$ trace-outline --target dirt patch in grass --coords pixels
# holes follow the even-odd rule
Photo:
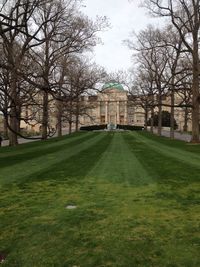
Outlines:
[[[7,254],[3,252],[0,252],[0,264],[1,264],[6,260],[7,256]]]

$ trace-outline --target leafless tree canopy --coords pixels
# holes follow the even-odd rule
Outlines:
[[[59,101],[69,97],[68,91],[72,90],[71,85],[66,82],[72,78],[66,77],[73,74],[69,71],[69,66],[64,67],[63,62],[67,64],[73,61],[73,58],[81,56],[81,54],[92,49],[99,41],[97,36],[98,32],[106,28],[108,24],[106,17],[100,17],[93,21],[81,13],[80,8],[81,2],[78,0],[7,0],[2,0],[0,4],[0,49],[1,53],[0,60],[0,112],[4,114],[5,128],[5,132],[9,134],[10,145],[17,145],[17,136],[24,136],[20,130],[20,123],[23,119],[27,123],[42,123],[42,138],[46,139],[49,133],[49,112],[52,99]],[[88,79],[87,75],[91,76],[90,71],[93,72],[92,67],[82,79]],[[29,110],[31,106],[32,114],[28,114],[24,110]],[[35,115],[40,113],[39,118]],[[88,90],[89,86],[84,90]]]
[[[189,118],[188,114],[191,112],[192,116],[192,142],[199,142],[199,105],[200,101],[199,88],[199,40],[200,18],[200,0],[144,0],[140,2],[147,9],[151,15],[159,17],[164,17],[166,22],[166,26],[158,28],[151,26],[140,32],[136,37],[138,42],[134,42],[130,39],[126,41],[127,46],[134,51],[136,61],[135,74],[135,87],[142,95],[140,104],[146,107],[146,112],[154,112],[152,107],[156,106],[158,110],[159,123],[158,128],[158,134],[161,134],[161,109],[164,105],[162,99],[170,96],[171,102],[167,104],[171,109],[171,137],[174,138],[174,131],[173,124],[174,113],[176,108],[182,108],[185,112],[185,124],[184,128],[187,129],[187,122]],[[180,100],[179,103],[175,103],[175,95],[178,95]],[[147,108],[149,105],[149,111]]]

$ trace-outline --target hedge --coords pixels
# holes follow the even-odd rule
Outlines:
[[[101,130],[107,129],[107,125],[105,124],[101,125],[97,125],[85,126],[80,127],[80,130],[86,131]]]
[[[133,131],[142,130],[145,128],[142,126],[128,125],[117,125],[118,130],[119,129],[128,130]]]
[[[80,130],[85,131],[101,130],[107,129],[107,124],[102,124],[104,125],[98,125],[84,126],[80,127]],[[133,131],[143,130],[145,128],[142,126],[126,125],[121,125],[117,124],[117,129],[119,129]]]

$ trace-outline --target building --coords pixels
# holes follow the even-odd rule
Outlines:
[[[88,96],[81,96],[78,102],[75,102],[75,107],[72,102],[73,112],[70,112],[70,116],[66,113],[69,112],[69,106],[63,113],[63,128],[66,133],[69,128],[69,117],[71,122],[72,130],[84,126],[107,124],[116,125],[118,124],[123,125],[127,125],[144,126],[145,122],[145,112],[141,105],[138,97],[135,98],[126,91],[120,83],[110,82],[104,85],[101,91],[96,94]],[[21,113],[25,119],[21,121],[20,128],[25,131],[31,134],[39,134],[41,129],[42,115],[42,109],[35,106],[26,106]],[[56,101],[50,98],[49,109],[49,129],[57,129],[57,108]],[[179,107],[175,108],[175,119],[178,125],[178,130],[183,131],[184,129],[186,114],[185,116],[187,110]],[[163,96],[163,107],[162,109],[170,112],[170,96]],[[191,132],[191,113],[187,114],[188,122],[188,126],[187,130]],[[182,102],[181,96],[177,94],[175,97],[175,102],[178,103]],[[0,131],[3,131],[3,120],[0,126],[1,126]],[[158,109],[155,106],[154,112],[156,113]],[[39,97],[38,103],[41,103],[41,97]],[[150,118],[150,110],[147,117]],[[79,113],[75,113],[78,109]],[[79,105],[77,110],[77,103]]]
[[[130,98],[127,91],[123,87],[120,83],[110,83],[106,83],[103,87],[101,92],[94,96],[84,96],[82,100],[85,105],[89,107],[85,113],[85,114],[81,115],[79,120],[81,125],[90,125],[107,124],[111,124],[118,125],[116,124],[127,125],[133,125],[144,126],[144,110],[139,105],[135,106],[131,103]]]
[[[87,107],[86,112],[79,117],[80,126],[96,125],[103,124],[113,124],[144,126],[145,122],[145,112],[141,105],[140,97],[136,97],[132,96],[125,90],[121,84],[117,83],[110,82],[105,84],[100,92],[96,95],[88,96],[84,96],[82,99],[82,105]],[[187,130],[191,131],[192,127],[191,118],[191,113],[189,109],[178,107],[179,104],[184,102],[180,94],[175,94],[175,102],[177,105],[174,112],[174,117],[178,125],[178,130],[183,131],[187,118]],[[164,95],[162,100],[163,104],[162,110],[170,112],[170,105],[171,101],[170,96]],[[154,113],[158,112],[158,108],[154,107]],[[151,115],[149,110],[147,117],[150,118]],[[156,102],[157,96],[154,96]]]

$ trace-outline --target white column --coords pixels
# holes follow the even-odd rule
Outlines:
[[[125,109],[124,120],[124,124],[128,124],[127,118],[128,120],[127,106],[127,101],[125,101]]]
[[[120,124],[120,114],[119,101],[117,101],[117,124]]]
[[[105,122],[107,125],[108,121],[108,103],[106,100],[105,105]]]
[[[99,100],[97,108],[97,123],[101,124],[101,103]]]

